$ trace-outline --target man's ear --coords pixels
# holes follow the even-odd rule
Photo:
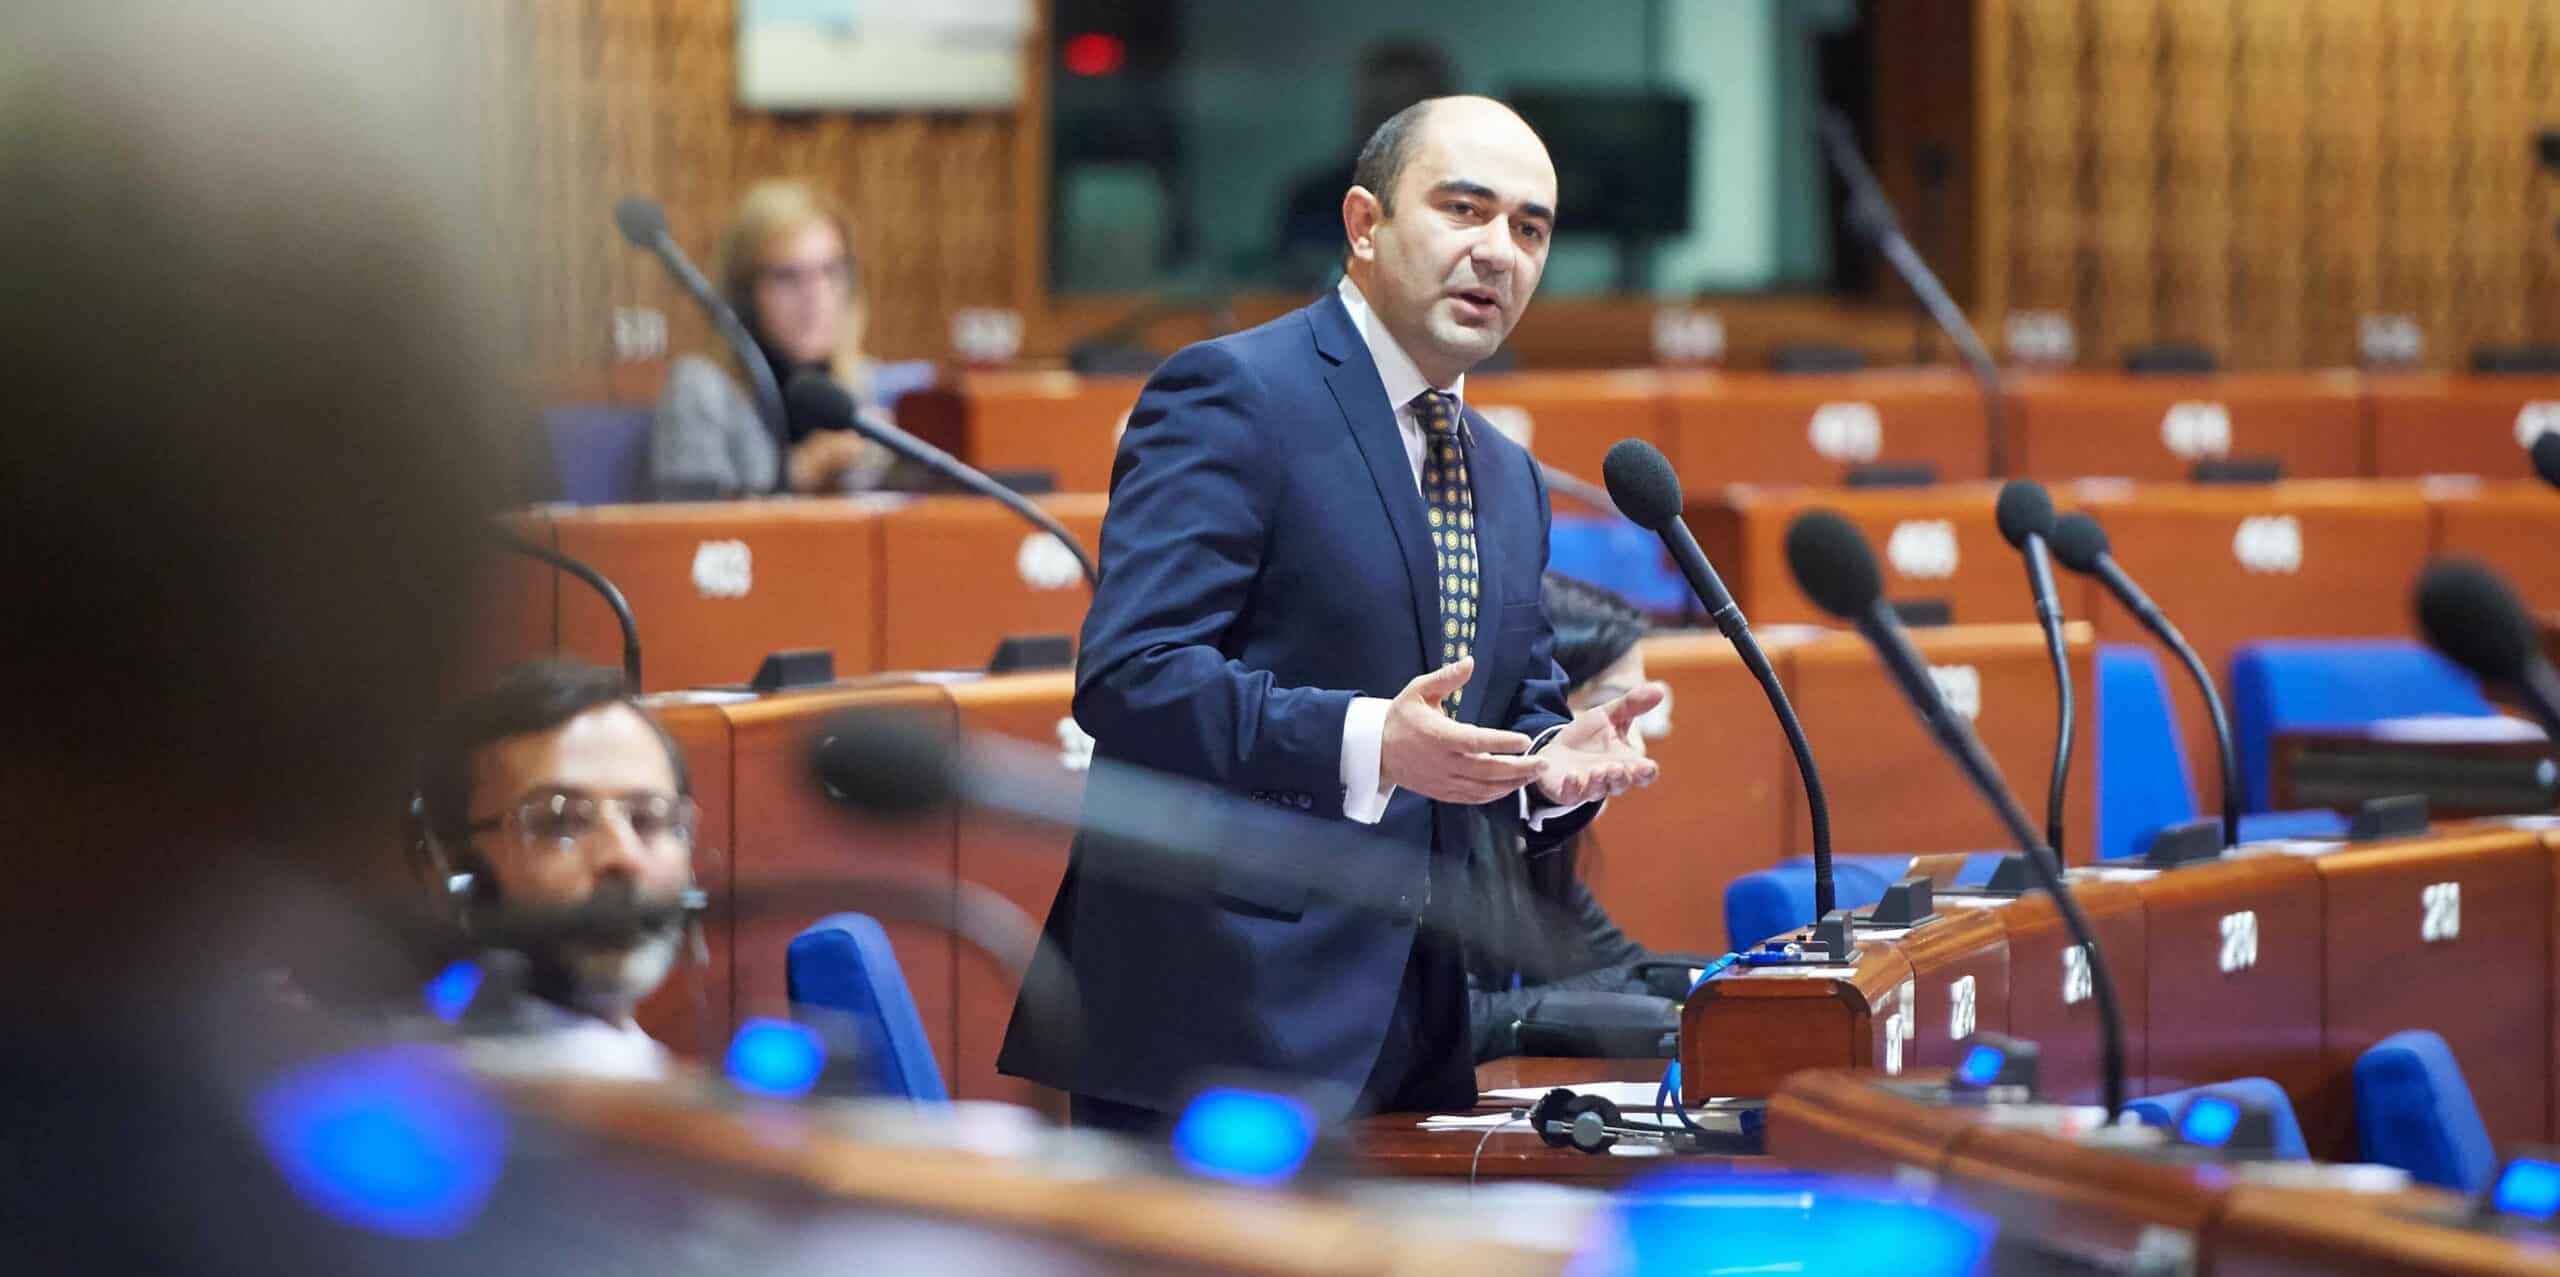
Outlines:
[[[1374,260],[1376,253],[1374,237],[1377,226],[1386,218],[1379,198],[1364,187],[1354,185],[1347,190],[1343,204],[1343,217],[1347,241],[1352,258],[1364,261]]]

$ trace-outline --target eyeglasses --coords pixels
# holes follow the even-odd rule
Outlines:
[[[757,281],[761,286],[799,290],[811,288],[821,283],[840,291],[851,289],[855,276],[850,261],[839,258],[828,262],[806,265],[786,265],[763,268],[757,272]]]
[[[532,795],[501,815],[467,824],[466,833],[476,835],[504,827],[529,851],[570,852],[604,827],[609,812],[616,812],[640,842],[690,848],[698,817],[697,805],[690,798],[659,793],[621,798],[554,792]]]

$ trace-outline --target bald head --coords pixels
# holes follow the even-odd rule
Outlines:
[[[1461,96],[1427,100],[1402,110],[1381,126],[1362,149],[1344,205],[1348,275],[1398,344],[1434,386],[1445,388],[1474,364],[1493,354],[1524,312],[1544,267],[1556,214],[1557,177],[1546,147],[1513,110],[1489,98]]]

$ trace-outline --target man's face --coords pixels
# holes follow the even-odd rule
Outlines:
[[[556,825],[518,817],[474,837],[471,848],[485,864],[506,907],[535,913],[580,906],[604,894],[644,903],[670,902],[691,885],[690,841],[672,829],[653,828],[646,813],[676,799],[676,780],[665,745],[637,709],[613,703],[586,711],[553,729],[502,739],[482,748],[474,758],[470,818],[476,823],[523,811],[592,811],[593,818],[576,837],[560,836]],[[631,948],[605,951],[582,947],[548,957],[562,967],[572,1000],[597,1014],[619,1019],[661,982],[676,953],[677,935],[650,936]]]
[[[1551,160],[1535,134],[1505,107],[1482,99],[1456,98],[1436,103],[1418,127],[1414,153],[1397,180],[1392,216],[1371,194],[1355,187],[1344,205],[1357,278],[1369,304],[1431,383],[1443,386],[1496,351],[1525,311],[1546,263],[1555,216],[1556,180]]]

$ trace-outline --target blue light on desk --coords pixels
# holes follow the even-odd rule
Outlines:
[[[2519,1157],[2509,1161],[2499,1174],[2492,1195],[2493,1206],[2499,1213],[2547,1221],[2560,1214],[2560,1163],[2534,1158]]]
[[[808,1093],[816,1084],[825,1062],[825,1051],[817,1035],[807,1027],[787,1021],[752,1017],[740,1026],[725,1057],[726,1074],[737,1087],[753,1093],[780,1098],[797,1098]]]
[[[1987,1044],[1974,1044],[1956,1070],[1956,1077],[1962,1083],[1976,1087],[1987,1087],[1999,1076],[2006,1062],[2006,1053],[1997,1047]]]
[[[2180,1118],[2179,1127],[2181,1139],[2192,1145],[2219,1148],[2228,1144],[2241,1118],[2241,1108],[2235,1101],[2215,1095],[2199,1095],[2192,1100]]]
[[[466,960],[458,960],[446,966],[425,987],[425,1002],[431,1013],[438,1019],[449,1024],[457,1022],[475,999],[483,981],[483,972],[477,964]]]
[[[254,1102],[254,1122],[266,1151],[295,1193],[315,1209],[352,1226],[400,1238],[436,1238],[454,1235],[475,1219],[498,1178],[508,1135],[503,1109],[451,1055],[414,1043],[335,1056],[300,1067],[264,1089]]]
[[[1185,1110],[1172,1132],[1172,1150],[1178,1162],[1194,1174],[1258,1185],[1278,1184],[1294,1176],[1307,1160],[1318,1132],[1314,1116],[1304,1103],[1284,1095],[1233,1088],[1212,1088],[1202,1091]]]
[[[1648,1177],[1622,1191],[1598,1230],[1566,1269],[1576,1277],[1649,1277],[1706,1272],[1820,1273],[1842,1277],[1934,1277],[1979,1272],[1992,1240],[1993,1226],[1983,1217],[1929,1204],[1887,1183],[1839,1177],[1680,1169]]]

